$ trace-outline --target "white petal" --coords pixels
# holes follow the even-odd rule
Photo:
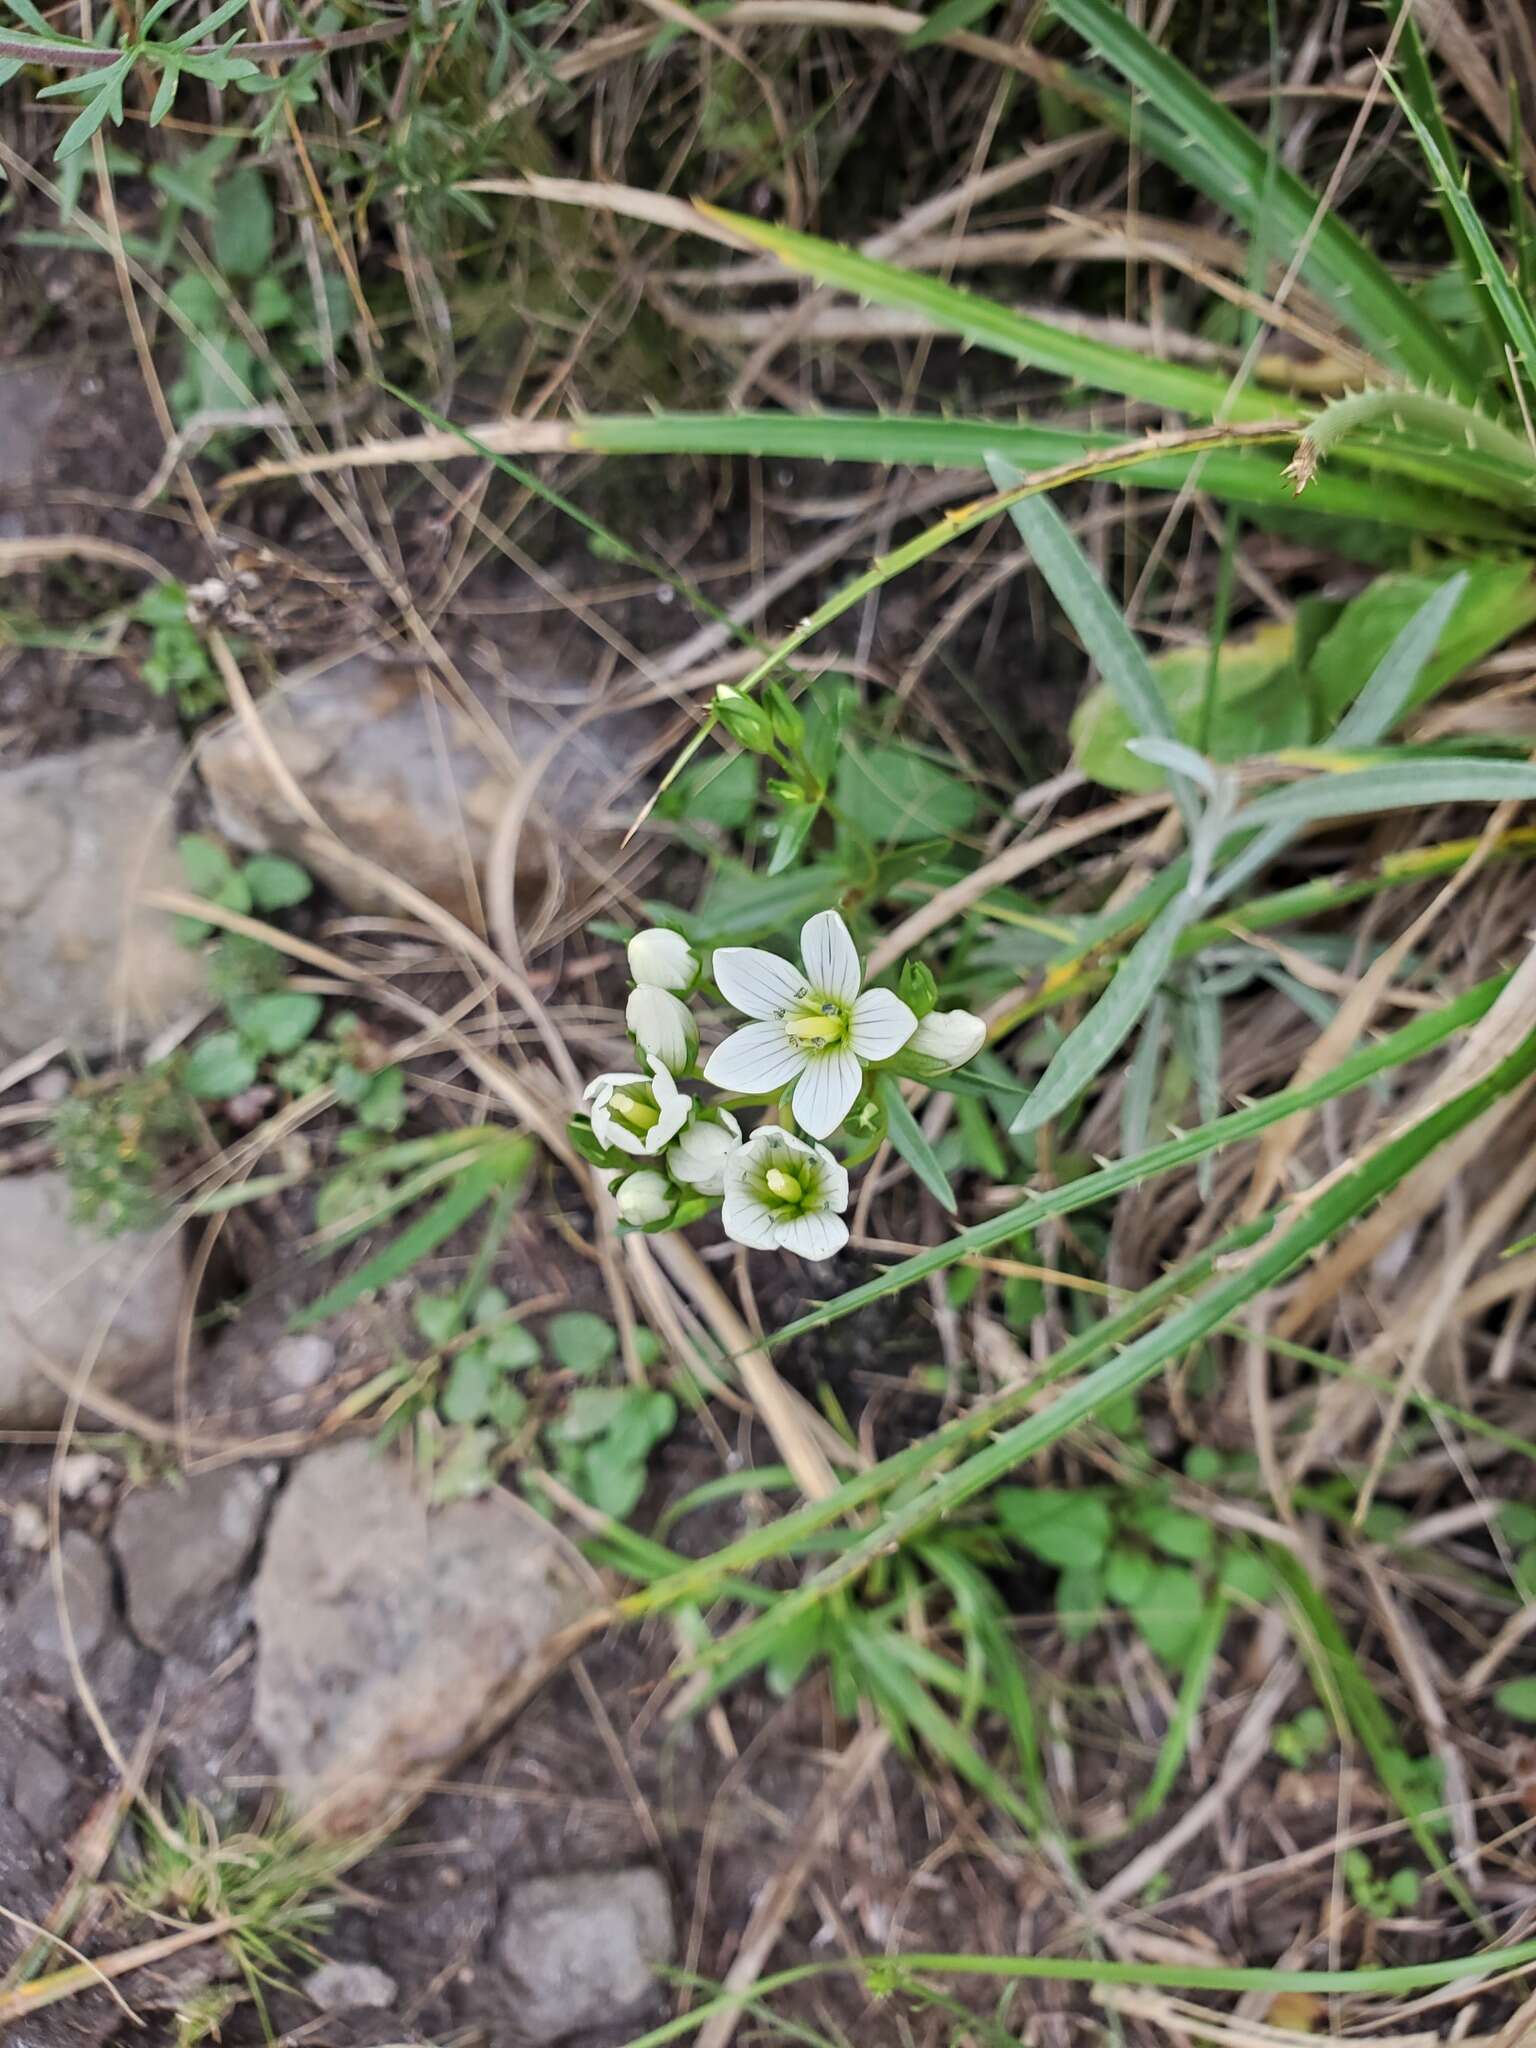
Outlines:
[[[841,1217],[817,1210],[775,1225],[775,1239],[778,1246],[811,1260],[819,1260],[832,1256],[846,1245],[849,1235],[848,1227]]]
[[[849,1196],[849,1175],[842,1165],[824,1146],[818,1145],[813,1148],[818,1173],[818,1198],[821,1208],[839,1212],[846,1210]]]
[[[796,1086],[792,1100],[793,1114],[802,1128],[816,1138],[826,1138],[839,1127],[853,1105],[862,1084],[862,1070],[858,1060],[849,1049],[810,1058]]]
[[[664,928],[651,928],[638,933],[628,943],[627,956],[630,973],[636,983],[674,991],[686,990],[692,983],[697,973],[697,957],[681,934]]]
[[[635,1134],[616,1118],[604,1113],[594,1113],[593,1129],[601,1144],[614,1147],[636,1157],[644,1157],[655,1149],[649,1142],[650,1134],[642,1137]]]
[[[682,1072],[691,1064],[697,1049],[697,1032],[691,1012],[677,996],[658,986],[640,985],[631,992],[626,1005],[626,1026],[644,1053],[674,1073]]]
[[[712,976],[727,1002],[750,1018],[764,1020],[776,1018],[808,993],[805,978],[794,965],[773,954],[754,948],[729,947],[718,949],[713,956]]]
[[[852,1009],[850,1041],[853,1051],[863,1061],[888,1059],[904,1045],[916,1029],[918,1020],[907,1004],[893,992],[885,989],[872,989],[859,996]]]
[[[856,949],[845,922],[836,911],[825,911],[808,920],[801,932],[801,949],[806,978],[815,993],[828,995],[850,1005],[859,994],[862,972]]]
[[[935,1011],[920,1021],[909,1043],[909,1050],[943,1063],[948,1070],[963,1064],[979,1052],[986,1040],[987,1028],[984,1020],[966,1011]]]
[[[807,1054],[776,1022],[757,1022],[737,1030],[710,1054],[703,1077],[715,1086],[746,1093],[769,1094],[786,1085],[805,1065]]]
[[[773,1216],[765,1204],[735,1188],[728,1188],[721,1213],[722,1224],[728,1236],[749,1248],[773,1250],[778,1242]]]

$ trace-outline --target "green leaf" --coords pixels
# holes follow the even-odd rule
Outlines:
[[[1529,1722],[1536,1721],[1536,1676],[1508,1680],[1496,1688],[1494,1695],[1495,1706],[1512,1718]]]
[[[1175,1508],[1160,1505],[1137,1515],[1137,1525],[1150,1542],[1169,1557],[1190,1562],[1208,1559],[1214,1548],[1214,1533],[1210,1524],[1196,1515]]]
[[[1446,574],[1393,573],[1381,576],[1351,602],[1316,647],[1307,669],[1325,732],[1342,720],[1361,690],[1362,678],[1373,677],[1422,611],[1453,579]],[[1460,571],[1466,582],[1449,621],[1438,633],[1434,655],[1424,664],[1402,707],[1405,711],[1435,696],[1463,671],[1536,619],[1536,580],[1525,563],[1480,562]],[[1354,731],[1351,743],[1385,736]]]
[[[906,39],[907,48],[914,49],[924,47],[954,33],[970,28],[993,10],[999,0],[942,0],[940,4],[919,29],[912,32]]]
[[[483,1342],[487,1358],[497,1371],[504,1374],[522,1371],[539,1363],[542,1355],[538,1341],[525,1324],[511,1322],[487,1334]]]
[[[229,1004],[229,1014],[242,1038],[258,1056],[289,1054],[310,1037],[319,1022],[323,1007],[321,997],[312,994],[283,991],[235,1000]]]
[[[314,883],[308,872],[296,862],[278,855],[260,854],[245,863],[241,871],[255,905],[260,911],[269,912],[292,907],[306,900],[312,894]]]
[[[642,1496],[646,1480],[646,1465],[643,1456],[637,1459],[627,1454],[607,1438],[590,1447],[582,1461],[579,1490],[592,1505],[616,1519],[622,1519],[632,1511]]]
[[[1100,1626],[1104,1617],[1104,1580],[1097,1566],[1072,1566],[1063,1569],[1055,1590],[1054,1607],[1063,1636],[1070,1642],[1082,1641]]]
[[[876,1095],[885,1112],[888,1137],[894,1149],[912,1168],[924,1187],[952,1214],[958,1209],[956,1199],[943,1168],[903,1096],[899,1080],[892,1073],[879,1073],[875,1082]]]
[[[202,1040],[190,1052],[183,1068],[183,1083],[193,1095],[202,1099],[223,1100],[240,1093],[253,1084],[257,1074],[257,1060],[235,1031],[220,1031]]]
[[[1522,1501],[1508,1500],[1500,1503],[1496,1517],[1499,1530],[1510,1544],[1522,1547],[1536,1542],[1536,1506]]]
[[[1012,310],[991,299],[820,238],[700,203],[701,210],[749,243],[770,253],[789,269],[870,303],[921,314],[937,327],[972,344],[1099,389],[1141,399],[1204,419],[1264,421],[1275,415],[1275,398],[1254,388],[1233,390],[1229,379],[1112,344],[1082,337]]]
[[[965,832],[975,816],[977,795],[969,785],[908,749],[896,746],[868,746],[846,741],[836,771],[834,802],[841,817],[876,845],[902,844]]]
[[[228,279],[247,279],[259,276],[270,260],[274,244],[274,214],[265,176],[249,164],[226,174],[219,185],[212,235],[215,258]]]
[[[604,1318],[588,1311],[566,1311],[553,1316],[546,1325],[545,1333],[550,1349],[562,1369],[579,1377],[589,1377],[601,1371],[617,1353],[618,1341],[616,1331]],[[585,1397],[576,1394],[573,1403]]]
[[[519,1428],[527,1417],[529,1406],[528,1398],[504,1376],[496,1381],[491,1393],[489,1411],[491,1419],[501,1431],[509,1433]]]
[[[256,279],[252,288],[248,310],[252,323],[265,333],[289,323],[297,315],[294,299],[281,279],[267,272]]]
[[[758,800],[760,765],[756,756],[746,752],[719,754],[693,765],[668,788],[657,805],[659,815],[676,820],[711,823],[726,831],[739,831],[752,815]]]
[[[399,1129],[405,1117],[405,1076],[399,1067],[388,1067],[372,1075],[356,1106],[359,1121],[367,1129],[382,1132],[392,1132]]]
[[[1195,1572],[1173,1564],[1155,1564],[1139,1601],[1129,1611],[1140,1634],[1157,1656],[1170,1665],[1178,1664],[1187,1655],[1197,1635],[1208,1599]]]
[[[482,1421],[489,1414],[495,1376],[478,1347],[472,1347],[455,1358],[439,1407],[444,1420],[455,1425]]]
[[[1168,903],[1121,962],[1103,995],[1056,1052],[1034,1091],[1017,1112],[1010,1128],[1016,1136],[1036,1129],[1068,1108],[1118,1051],[1156,994],[1183,930],[1196,916],[1200,906],[1183,890]]]
[[[569,1398],[563,1415],[546,1433],[558,1442],[577,1445],[592,1442],[610,1429],[624,1407],[629,1390],[624,1388],[578,1388]]]
[[[1145,1551],[1126,1544],[1116,1544],[1109,1554],[1105,1568],[1105,1586],[1109,1597],[1120,1606],[1134,1607],[1145,1595],[1155,1567],[1153,1561]]]
[[[1219,1583],[1222,1591],[1258,1605],[1272,1602],[1277,1595],[1273,1576],[1264,1560],[1250,1551],[1229,1549],[1222,1562]]]
[[[447,1345],[460,1331],[463,1320],[456,1296],[450,1293],[420,1295],[413,1306],[413,1319],[420,1332],[435,1349]]]
[[[1146,100],[1135,107],[1108,94],[1093,94],[1100,113],[1122,128],[1134,127],[1136,146],[1162,159],[1274,248],[1307,250],[1301,274],[1380,360],[1410,373],[1419,382],[1476,401],[1476,378],[1445,336],[1337,215],[1322,208],[1316,195],[1279,163],[1240,119],[1205,90],[1183,66],[1159,48],[1113,0],[1053,0],[1054,12],[1095,48]]]
[[[1204,750],[1214,761],[1232,761],[1306,742],[1315,736],[1313,708],[1296,665],[1294,628],[1271,624],[1240,640],[1226,640],[1219,651],[1211,723]],[[1109,788],[1137,792],[1165,787],[1168,771],[1128,751],[1127,742],[1142,735],[1121,699],[1102,682],[1083,696],[1072,718],[1070,732],[1076,766],[1088,777]],[[1209,649],[1201,645],[1175,648],[1151,660],[1149,668],[1175,738],[1192,746],[1198,743],[1208,676]]]
[[[1099,1492],[1039,1488],[1002,1487],[992,1501],[998,1520],[1010,1538],[1046,1563],[1063,1568],[1083,1569],[1100,1565],[1109,1543],[1113,1527],[1110,1509]]]
[[[209,838],[198,834],[183,834],[178,841],[178,855],[190,889],[200,895],[214,899],[235,879],[235,869],[225,849]],[[184,591],[180,599],[184,605]]]
[[[63,160],[83,148],[109,118],[121,119],[121,99],[123,86],[133,59],[125,54],[110,70],[96,72],[88,87],[75,80],[66,81],[64,89],[87,91],[91,96],[86,105],[66,129],[55,150],[55,160]],[[49,97],[55,88],[45,88],[36,95],[40,99]]]

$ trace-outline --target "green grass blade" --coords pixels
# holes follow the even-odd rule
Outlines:
[[[423,1215],[370,1260],[291,1320],[290,1329],[301,1330],[349,1307],[366,1294],[407,1273],[465,1223],[499,1190],[518,1186],[532,1165],[535,1148],[530,1140],[509,1136],[503,1144],[467,1167],[451,1188]]]
[[[1361,692],[1335,730],[1328,744],[1348,747],[1374,745],[1386,738],[1411,704],[1421,674],[1433,656],[1438,639],[1459,602],[1468,580],[1461,572],[1435,591],[1395,638]]]
[[[1423,1816],[1423,1802],[1411,1784],[1404,1752],[1373,1684],[1362,1667],[1331,1608],[1299,1559],[1278,1543],[1264,1546],[1273,1572],[1292,1597],[1306,1626],[1301,1636],[1320,1698],[1336,1697],[1381,1782],[1402,1815],[1421,1853],[1471,1922],[1484,1925],[1478,1906],[1446,1860]]]
[[[1195,917],[1199,904],[1182,890],[1159,914],[1120,964],[1104,995],[1056,1052],[1035,1090],[1016,1115],[1010,1128],[1015,1137],[1033,1131],[1063,1112],[1079,1096],[1125,1042],[1157,994],[1181,933]]]
[[[816,283],[841,289],[863,301],[917,314],[967,342],[1086,386],[1183,412],[1201,420],[1265,421],[1286,412],[1294,402],[1259,390],[1246,390],[1230,398],[1226,378],[1063,330],[936,278],[860,253],[824,239],[699,203],[700,212]]]
[[[1536,317],[1508,273],[1463,182],[1442,154],[1434,134],[1409,97],[1392,80],[1388,81],[1415,134],[1439,196],[1454,217],[1479,268],[1480,278],[1508,345],[1525,374],[1527,385],[1536,392]]]
[[[1035,425],[947,419],[920,415],[812,413],[653,413],[588,417],[571,425],[570,444],[575,449],[611,455],[685,454],[738,455],[980,470],[988,454],[997,452],[1027,471],[1071,461],[1118,443],[1116,435]],[[1265,452],[1220,448],[1155,455],[1123,474],[1123,482],[1142,487],[1176,491],[1198,464],[1202,489],[1232,503],[1383,524],[1440,538],[1482,539],[1523,546],[1530,536],[1524,527],[1486,506],[1434,489],[1347,473],[1343,454],[1312,481],[1300,506],[1279,462]],[[1529,503],[1529,477],[1497,487],[1495,503],[1514,509]],[[1348,459],[1377,461],[1378,450],[1351,449]]]
[[[1485,1014],[1508,979],[1502,974],[1480,984],[1438,1011],[1422,1015],[1378,1043],[1351,1056],[1313,1083],[1284,1091],[1144,1153],[1025,1200],[995,1217],[957,1233],[941,1244],[894,1265],[881,1276],[843,1293],[776,1331],[767,1339],[771,1346],[783,1344],[929,1277],[968,1254],[989,1252],[1037,1223],[1108,1199],[1155,1176],[1192,1163],[1223,1146],[1252,1137],[1293,1112],[1313,1109],[1439,1044]]]
[[[1159,1751],[1147,1788],[1126,1820],[1126,1833],[1144,1825],[1160,1811],[1174,1785],[1188,1751],[1231,1607],[1226,1597],[1218,1593],[1212,1596],[1200,1619],[1197,1634],[1188,1651],[1175,1711]]]
[[[893,1147],[912,1169],[920,1181],[943,1207],[953,1214],[957,1208],[956,1198],[941,1164],[905,1100],[899,1080],[893,1074],[883,1073],[877,1079],[876,1095],[886,1114],[888,1138]]]
[[[907,1989],[918,1990],[925,1976],[989,1977],[1006,1982],[1047,1982],[1134,1986],[1238,1995],[1244,1993],[1385,1996],[1407,1995],[1512,1971],[1529,1971],[1536,1963],[1536,1940],[1474,1954],[1405,1965],[1312,1970],[1246,1966],[1122,1962],[1090,1958],[973,1954],[915,1953],[844,1958],[804,1964],[758,1979],[748,1992],[722,1994],[626,2043],[626,2048],[662,2048],[700,2030],[711,2021],[750,2008],[755,2010],[776,1993],[818,1980],[851,1975],[885,1998]]]
[[[1135,111],[1137,141],[1257,233],[1261,202],[1268,212],[1267,229],[1273,243],[1295,248],[1308,233],[1313,236],[1302,275],[1379,359],[1423,384],[1474,402],[1479,394],[1478,378],[1438,326],[1336,214],[1326,212],[1313,232],[1319,201],[1299,179],[1279,165],[1271,173],[1264,145],[1178,62],[1156,46],[1112,0],[1053,0],[1054,10],[1144,97],[1149,105]],[[1106,95],[1105,114],[1122,126],[1131,112],[1123,101],[1117,110]]]
[[[992,1488],[1020,1466],[1094,1418],[1214,1332],[1256,1296],[1290,1276],[1316,1251],[1393,1189],[1420,1164],[1536,1071],[1536,1032],[1479,1081],[1396,1134],[1356,1168],[1322,1190],[1308,1208],[1286,1228],[1262,1241],[1246,1262],[1062,1391],[1049,1405],[994,1435],[957,1465],[916,1488],[829,1563],[781,1598],[773,1614],[776,1626],[788,1627],[875,1563]],[[753,1623],[734,1638],[737,1650],[759,1624]],[[707,1669],[714,1653],[706,1651],[698,1661]]]

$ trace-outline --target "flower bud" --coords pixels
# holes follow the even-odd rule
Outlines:
[[[630,974],[636,984],[681,993],[690,988],[697,977],[698,959],[693,949],[680,933],[664,928],[649,928],[636,934],[628,943],[627,956]]]
[[[937,984],[931,969],[924,963],[914,958],[908,958],[903,965],[898,984],[899,994],[920,1021],[934,1010],[937,999]]]
[[[741,1144],[740,1125],[729,1112],[719,1111],[717,1120],[695,1117],[671,1148],[667,1156],[667,1165],[674,1179],[707,1195],[719,1195],[723,1190],[726,1162]]]
[[[674,1074],[684,1073],[693,1064],[698,1048],[697,1028],[690,1010],[677,996],[660,987],[640,986],[632,991],[626,1006],[626,1025],[641,1051]]]
[[[987,1032],[983,1019],[963,1010],[933,1011],[921,1020],[907,1044],[906,1050],[938,1063],[938,1071],[950,1071],[971,1059],[985,1044]]]
[[[623,1222],[638,1230],[661,1223],[670,1216],[675,1205],[674,1189],[665,1175],[651,1169],[628,1174],[615,1189],[616,1207]]]
[[[774,736],[784,746],[795,749],[803,746],[806,735],[804,718],[780,684],[770,681],[763,689],[763,704],[769,715]]]
[[[713,703],[714,712],[731,736],[742,746],[752,752],[765,753],[772,749],[774,737],[771,717],[762,705],[733,686],[722,684],[717,689]]]

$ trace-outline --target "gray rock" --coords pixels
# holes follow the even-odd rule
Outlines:
[[[39,457],[47,452],[51,427],[64,402],[69,386],[68,373],[55,366],[44,365],[0,372],[0,488],[26,488],[34,479]]]
[[[91,1657],[108,1631],[112,1609],[112,1584],[109,1564],[100,1546],[81,1531],[65,1531],[61,1544],[65,1603],[77,1653],[83,1662]],[[23,1664],[50,1685],[69,1682],[70,1672],[51,1565],[44,1568],[22,1596],[10,1620]],[[0,1665],[9,1665],[11,1658],[0,1656]]]
[[[586,725],[562,744],[552,762],[543,759],[564,710],[553,725],[527,709],[480,693],[478,719],[439,693],[433,711],[420,673],[360,655],[263,700],[263,721],[276,750],[319,815],[353,852],[366,856],[461,916],[470,910],[465,853],[483,882],[492,835],[522,769],[532,770],[537,793],[519,839],[516,888],[536,898],[547,873],[551,836],[599,854],[605,835],[594,813],[602,790],[623,771],[624,756],[610,732]],[[398,910],[398,905],[338,856],[333,839],[305,819],[282,792],[243,726],[233,720],[204,742],[197,761],[224,833],[246,847],[284,851],[320,875],[341,899],[360,911]]]
[[[170,802],[180,751],[174,736],[107,742],[0,771],[0,1055],[21,1053],[57,1036],[85,1055],[105,1053],[150,1034],[179,1012],[207,998],[196,955],[176,942],[170,919],[135,903],[143,889],[183,885],[175,855]]]
[[[273,1754],[292,1803],[334,1833],[363,1828],[386,1816],[419,1781],[482,1737],[539,1677],[546,1638],[576,1619],[588,1604],[584,1589],[536,1518],[499,1495],[454,1503],[430,1513],[405,1464],[357,1441],[315,1453],[301,1462],[274,1511],[253,1598],[259,1641],[254,1726]]]
[[[336,1348],[333,1342],[320,1334],[312,1332],[283,1337],[273,1345],[269,1360],[273,1373],[284,1386],[295,1391],[305,1391],[321,1383],[333,1369],[336,1357]]]
[[[303,1989],[317,2005],[328,2011],[344,2011],[359,2008],[388,2008],[397,1995],[397,1984],[384,1970],[367,1963],[328,1961],[313,1971],[303,1981]]]
[[[572,1874],[523,1882],[509,1893],[499,1935],[499,1959],[516,1986],[515,2026],[526,2039],[551,2043],[577,2031],[636,2017],[655,1997],[654,1967],[671,1962],[676,1949],[671,1897],[660,1873],[642,1866],[614,1871]]]
[[[242,1464],[193,1474],[183,1484],[132,1493],[120,1506],[113,1526],[113,1543],[122,1570],[130,1627],[142,1643],[162,1652],[192,1649],[206,1633],[224,1592],[241,1574],[255,1547],[275,1472]]]
[[[65,1414],[66,1396],[36,1363],[44,1359],[71,1384],[81,1362],[100,1343],[87,1386],[126,1396],[137,1394],[173,1360],[182,1281],[179,1246],[131,1233],[105,1243],[71,1220],[69,1187],[60,1173],[41,1173],[0,1182],[0,1427],[48,1428]],[[111,1317],[104,1338],[99,1331],[104,1317]]]
[[[57,1839],[63,1814],[73,1791],[71,1774],[62,1761],[41,1742],[28,1738],[22,1742],[15,1756],[12,1784],[12,1804],[40,1842],[49,1843]]]

